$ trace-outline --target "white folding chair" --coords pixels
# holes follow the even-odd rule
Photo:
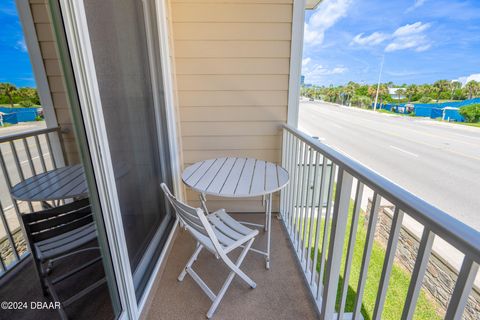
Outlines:
[[[166,185],[163,182],[161,186],[174,208],[177,215],[183,227],[190,232],[197,241],[196,249],[177,279],[182,282],[186,274],[189,274],[192,278],[213,302],[207,313],[207,318],[211,318],[225,294],[235,275],[237,275],[243,280],[252,288],[256,288],[256,283],[251,279],[239,268],[250,248],[258,231],[250,229],[241,224],[226,213],[224,209],[219,210],[206,216],[202,209],[191,207],[181,202],[174,197]],[[203,247],[214,254],[217,259],[221,259],[231,271],[218,293],[215,295],[207,285],[192,268],[192,265],[196,260]],[[238,247],[243,247],[243,250],[237,259],[235,263],[226,255]]]

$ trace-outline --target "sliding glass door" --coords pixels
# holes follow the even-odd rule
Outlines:
[[[150,9],[145,7],[149,1],[133,0],[84,0],[85,15],[101,105],[96,107],[101,108],[113,170],[119,207],[123,224],[123,228],[137,301],[140,299],[173,221],[160,188],[160,183],[164,181],[171,185],[171,179],[165,120],[161,71],[155,61],[158,57],[155,17]]]

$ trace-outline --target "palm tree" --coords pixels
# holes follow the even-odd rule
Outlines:
[[[9,83],[1,83],[0,86],[0,94],[7,96],[9,100],[10,105],[13,109],[14,105],[13,100],[13,96],[17,90],[17,88],[13,85]]]
[[[451,100],[454,100],[454,92],[462,87],[460,82],[456,80],[453,80],[450,82],[451,94],[450,96]]]
[[[377,89],[377,86],[371,85],[369,86],[368,87],[367,93],[371,98],[373,101],[375,98],[376,93]]]
[[[465,86],[466,91],[467,89],[468,95],[468,99],[472,99],[473,97],[477,95],[480,90],[480,83],[474,80],[470,80]]]
[[[437,80],[433,85],[433,87],[438,89],[437,92],[437,104],[439,101],[440,97],[443,92],[447,92],[450,88],[450,82],[447,80]]]
[[[389,92],[388,87],[386,84],[381,84],[379,88],[379,93],[378,95],[380,99],[380,105],[383,105],[383,100],[389,96]]]
[[[350,81],[344,88],[343,92],[346,96],[345,103],[347,104],[355,94],[356,90],[359,86],[358,84],[352,81]]]
[[[418,93],[418,89],[416,85],[414,84],[412,84],[408,86],[407,87],[405,91],[405,92],[408,98],[408,102],[409,104],[412,100],[412,96],[413,97]]]

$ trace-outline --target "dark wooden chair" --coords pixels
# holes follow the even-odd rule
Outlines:
[[[65,273],[53,278],[49,270],[55,262],[75,254],[89,250],[99,250],[98,246],[92,247],[87,247],[88,243],[93,243],[97,237],[90,204],[88,199],[82,199],[71,203],[41,211],[22,215],[23,222],[31,251],[44,295],[50,296],[53,301],[60,303],[61,308],[59,310],[62,319],[69,319],[64,309],[74,302],[83,297],[106,282],[105,278],[101,279],[65,300],[61,301],[55,290],[55,285],[77,274],[83,270],[102,260],[100,255]]]

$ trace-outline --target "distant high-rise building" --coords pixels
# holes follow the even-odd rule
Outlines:
[[[300,83],[302,87],[304,85],[305,77],[304,75],[301,75]]]

